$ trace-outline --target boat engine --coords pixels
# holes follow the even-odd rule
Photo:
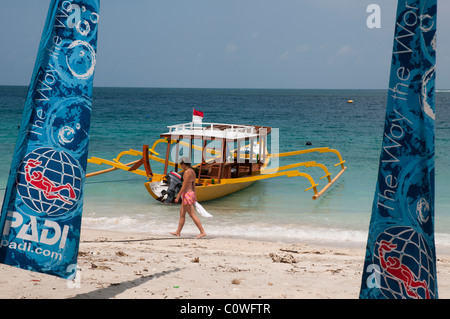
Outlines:
[[[183,180],[183,175],[173,171],[166,175],[167,184],[168,183],[169,185],[167,189],[168,190],[162,190],[161,192],[162,196],[167,195],[166,199],[163,201],[166,203],[173,203],[175,198],[181,189]]]

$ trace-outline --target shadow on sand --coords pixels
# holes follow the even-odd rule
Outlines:
[[[171,273],[180,271],[183,268],[176,268],[174,269],[160,272],[152,275],[144,276],[131,280],[118,283],[112,283],[107,287],[98,289],[87,293],[80,294],[68,299],[109,299],[114,297],[124,292],[129,289],[139,286],[153,279],[161,277],[167,275]]]

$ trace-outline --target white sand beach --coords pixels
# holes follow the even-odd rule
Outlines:
[[[329,298],[351,299],[358,298],[364,257],[364,249],[325,246],[300,243],[286,243],[243,239],[208,237],[202,239],[148,236],[144,234],[131,234],[83,228],[78,261],[81,276],[78,281],[68,281],[51,276],[0,265],[0,298],[30,299],[41,298],[85,298],[118,299],[127,298],[138,299],[147,298],[170,299],[228,299],[255,298],[272,299]],[[438,281],[440,298],[450,298],[450,255],[438,255]]]

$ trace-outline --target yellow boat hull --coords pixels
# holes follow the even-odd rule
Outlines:
[[[241,190],[247,187],[252,185],[256,181],[251,181],[247,182],[234,183],[218,184],[210,184],[206,186],[196,186],[196,196],[198,202],[202,202],[211,200],[223,197]],[[153,198],[159,200],[160,195],[151,184],[151,182],[144,183],[147,190]]]

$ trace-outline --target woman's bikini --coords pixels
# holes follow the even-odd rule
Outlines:
[[[183,205],[190,205],[195,203],[196,201],[196,195],[194,190],[195,188],[195,178],[193,182],[192,180],[192,189],[182,194]],[[191,170],[193,169],[191,168],[190,168]]]

